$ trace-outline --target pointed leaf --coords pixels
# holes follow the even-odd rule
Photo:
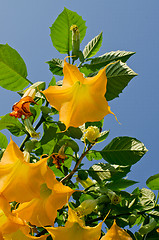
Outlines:
[[[72,48],[72,32],[70,31],[70,27],[73,25],[77,25],[80,33],[80,42],[82,41],[86,33],[86,29],[85,22],[82,18],[82,17],[77,14],[77,13],[70,10],[66,8],[64,8],[63,12],[59,15],[55,21],[50,29],[51,29],[51,33],[50,35],[54,46],[60,53],[64,53],[68,54],[68,53]]]
[[[107,88],[106,97],[107,101],[109,101],[117,97],[119,97],[119,95],[128,84],[133,77],[137,76],[137,73],[136,73],[124,63],[120,61],[117,62],[111,65],[109,65],[106,71],[106,75],[108,80],[107,84]]]
[[[85,47],[83,51],[84,59],[94,56],[99,50],[101,46],[102,42],[102,31],[101,33],[91,40]]]
[[[56,75],[63,76],[63,71],[64,61],[60,59],[56,58],[52,59],[53,60],[46,62],[49,64],[49,68],[52,73]]]
[[[119,179],[115,181],[113,181],[111,182],[106,184],[106,187],[110,189],[115,191],[116,190],[124,190],[124,189],[137,183],[138,183],[138,182],[126,179]]]
[[[120,61],[118,61],[113,64],[111,64],[107,67],[106,71],[107,81],[107,86],[106,97],[107,101],[109,101],[117,97],[119,97],[119,95],[128,84],[133,77],[137,76],[137,72],[136,74],[132,69],[127,66],[127,64]],[[83,68],[79,70],[81,70],[86,76],[87,74],[89,78],[90,77],[97,75],[97,72],[89,73],[93,71],[88,70],[90,69]]]
[[[128,165],[132,165],[139,161],[143,155],[147,152],[147,150],[143,143],[138,140],[134,138],[128,137],[116,137],[101,151],[100,152],[100,153],[104,159],[108,162],[112,164],[123,165],[123,166]]]
[[[1,117],[0,122],[0,130],[4,129],[8,129],[12,134],[16,136],[20,136],[25,134],[25,128],[19,121],[19,120],[13,117],[12,118],[9,114],[5,114],[7,115]]]
[[[86,64],[88,65],[87,68],[93,70],[93,71],[97,71],[101,68],[105,66],[110,63],[110,62],[119,60],[123,62],[126,62],[131,56],[135,54],[135,52],[126,51],[122,51],[118,50],[119,51],[112,51],[104,54],[96,58],[92,59],[90,65]]]
[[[146,183],[148,187],[152,190],[159,190],[159,174],[156,174],[152,176],[147,179]]]
[[[130,166],[126,166],[112,165],[105,163],[107,164],[101,163],[97,163],[99,164],[95,164],[91,167],[90,167],[88,172],[90,176],[98,182],[101,180],[101,181],[106,180],[119,179],[126,176],[126,175],[130,170]]]
[[[30,82],[26,79],[27,75],[27,71],[26,66],[23,60],[16,50],[12,48],[7,44],[6,45],[0,44],[0,86],[8,90],[15,91],[21,90],[25,88],[29,83]]]

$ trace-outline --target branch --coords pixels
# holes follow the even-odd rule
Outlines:
[[[62,181],[62,183],[68,179],[70,179],[77,170],[79,166],[81,163],[81,162],[86,155],[94,145],[96,143],[94,143],[90,145],[87,150],[83,153],[82,154],[75,166],[73,170],[60,181],[61,183]]]

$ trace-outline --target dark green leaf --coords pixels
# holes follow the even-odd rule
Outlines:
[[[102,31],[101,33],[91,40],[85,47],[83,51],[84,59],[89,58],[95,55],[99,50],[101,46],[102,42]]]
[[[1,117],[0,122],[0,130],[4,129],[8,129],[12,134],[16,136],[20,136],[25,134],[25,128],[19,121],[19,120],[13,117],[12,118],[9,114],[5,114],[7,115]]]
[[[147,150],[143,143],[138,140],[134,138],[128,137],[116,137],[101,151],[100,152],[100,153],[104,159],[108,162],[112,164],[122,165],[124,166],[128,165],[132,165],[139,161],[142,157],[147,151]]]
[[[0,132],[0,147],[1,149],[5,149],[7,147],[8,143],[8,141],[6,137],[3,133]]]
[[[137,183],[138,182],[126,179],[118,179],[117,181],[113,181],[109,183],[106,184],[106,187],[110,189],[115,191],[120,190],[122,190]]]
[[[89,175],[98,182],[101,181],[106,180],[119,179],[126,176],[126,175],[130,170],[130,166],[123,166],[113,165],[102,163],[97,163],[99,164],[94,164],[93,166],[89,168]]]
[[[152,176],[147,179],[146,183],[148,187],[152,190],[159,190],[159,174],[156,174]]]
[[[61,139],[58,143],[58,145],[63,146],[61,145],[65,145],[66,147],[70,147],[76,154],[79,150],[79,147],[77,143],[71,139]]]
[[[80,33],[80,42],[82,41],[86,33],[86,29],[85,22],[82,18],[82,17],[77,14],[77,13],[70,10],[66,8],[64,8],[63,12],[59,15],[55,21],[50,29],[51,29],[51,34],[50,34],[54,47],[61,53],[68,54],[68,53],[72,48],[72,32],[69,28],[73,25],[77,25],[78,28]]]
[[[127,66],[127,64],[120,61],[118,61],[114,63],[109,65],[108,66],[106,70],[107,82],[107,86],[106,97],[107,101],[109,101],[117,97],[119,97],[119,95],[128,84],[133,77],[137,76],[137,72],[136,74],[132,69]],[[89,70],[85,68],[80,70],[86,75],[89,74],[88,76],[91,77],[95,76],[99,72],[94,72],[90,74],[89,73],[91,72]]]
[[[140,199],[140,206],[143,211],[145,211],[151,209],[155,206],[155,195],[151,190],[144,188],[143,187],[140,191],[141,197],[140,195],[139,201]]]
[[[137,76],[137,74],[124,63],[120,61],[117,62],[108,66],[106,70],[107,82],[107,88],[106,97],[107,101],[109,101],[117,97],[119,97],[119,95],[128,84],[133,77]]]
[[[123,62],[126,62],[131,56],[135,54],[135,52],[123,51],[117,50],[119,51],[113,51],[103,54],[103,55],[96,58],[92,59],[90,64],[86,64],[82,66],[84,67],[88,67],[87,68],[93,71],[97,71],[111,62],[115,61],[120,60]]]
[[[4,45],[0,44],[0,86],[8,90],[15,91],[21,90],[25,88],[29,83],[30,82],[26,79],[27,75],[27,71],[26,66],[23,60],[16,50],[10,47],[8,44]]]
[[[88,173],[84,170],[79,170],[78,173],[78,178],[82,180],[86,180],[88,177]]]
[[[98,138],[96,142],[98,143],[103,141],[108,137],[109,133],[109,131],[104,131],[102,132],[101,133],[101,134],[99,138]]]
[[[52,73],[56,75],[63,76],[63,71],[64,61],[60,59],[56,58],[55,59],[51,59],[53,60],[46,62],[49,64],[49,68]]]

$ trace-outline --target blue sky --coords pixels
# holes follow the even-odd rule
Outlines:
[[[86,36],[81,45],[81,50],[94,37],[103,31],[103,44],[98,54],[98,56],[110,51],[122,50],[133,51],[137,53],[129,59],[127,63],[134,71],[138,73],[138,76],[134,78],[124,90],[120,97],[110,102],[111,109],[116,115],[121,123],[121,126],[116,122],[113,116],[109,115],[105,118],[105,130],[110,129],[110,134],[106,141],[101,147],[102,148],[116,136],[129,136],[134,137],[143,142],[149,151],[142,159],[142,160],[133,166],[128,178],[140,182],[136,186],[142,187],[146,186],[145,182],[148,177],[159,172],[158,146],[159,126],[159,100],[158,95],[159,87],[158,66],[159,44],[159,1],[155,0],[151,1],[147,0],[120,0],[122,1],[114,0],[77,0],[33,0],[13,0],[1,0],[0,17],[0,43],[3,44],[7,43],[18,51],[26,63],[28,71],[28,77],[32,82],[41,81],[48,83],[51,79],[52,75],[48,68],[48,66],[45,62],[55,57],[64,58],[53,46],[49,34],[51,25],[62,11],[64,7],[76,12],[86,20],[87,29]],[[0,115],[4,115],[11,111],[12,105],[19,100],[19,96],[15,93],[4,89],[0,87]],[[14,141],[18,143],[18,139],[14,137]],[[7,131],[7,136],[9,139],[9,134]]]

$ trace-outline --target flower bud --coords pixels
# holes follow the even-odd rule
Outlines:
[[[116,205],[120,203],[121,199],[121,196],[116,195],[116,193],[111,190],[110,191],[109,189],[107,194],[110,199],[112,204]]]
[[[89,126],[86,130],[84,130],[85,133],[84,137],[84,141],[85,143],[86,139],[91,143],[95,143],[95,141],[99,136],[100,138],[100,132],[98,127],[94,126]]]
[[[24,161],[28,163],[30,163],[30,153],[28,151],[24,150],[23,153],[24,157]]]
[[[80,33],[78,28],[77,25],[72,25],[70,29],[72,32],[72,55],[74,60],[78,59],[80,48]]]
[[[28,118],[26,118],[25,120],[24,118],[24,123],[26,131],[29,133],[32,138],[40,138],[40,133],[37,133],[34,129],[32,124]]]
[[[81,203],[81,205],[76,208],[76,209],[78,216],[82,217],[89,214],[93,212],[97,205],[98,201],[97,199],[95,200],[88,199],[90,200],[86,200]]]
[[[36,89],[31,87],[29,87],[25,92],[23,96],[24,97],[28,97],[26,96],[32,97],[33,100],[34,98],[36,93]]]

